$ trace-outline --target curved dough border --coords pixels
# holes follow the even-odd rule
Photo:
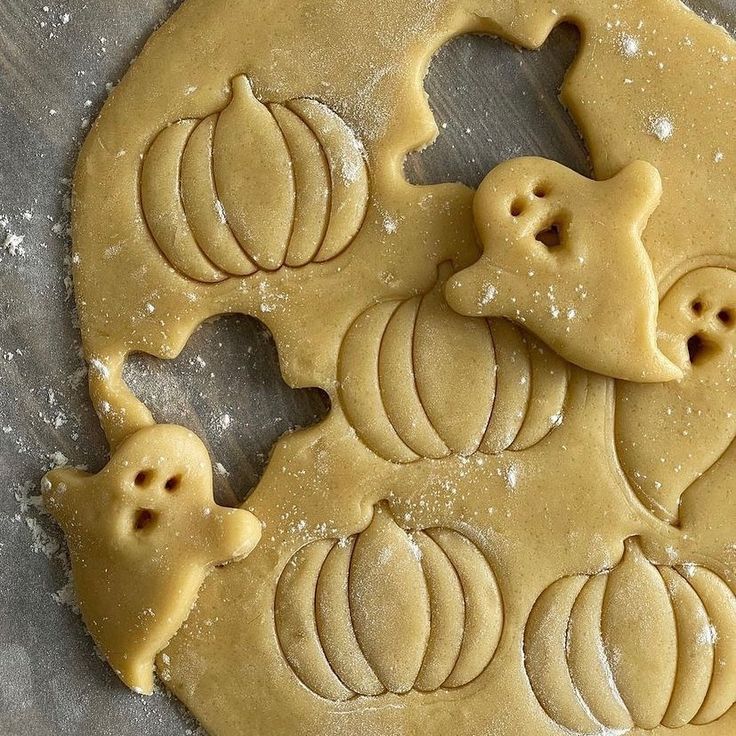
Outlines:
[[[196,607],[158,664],[165,682],[212,734],[382,734],[516,735],[520,729],[543,736],[560,732],[533,697],[520,655],[525,621],[538,595],[556,579],[612,569],[622,557],[625,538],[647,534],[656,549],[674,548],[684,560],[707,563],[734,586],[733,525],[710,526],[709,518],[736,518],[736,499],[720,496],[707,514],[708,494],[692,497],[694,526],[677,528],[657,520],[640,504],[619,468],[612,439],[612,381],[575,371],[569,409],[557,431],[528,452],[488,458],[454,456],[402,466],[384,462],[357,440],[342,414],[335,382],[340,343],[355,319],[372,303],[429,292],[440,264],[451,259],[457,269],[472,264],[478,256],[471,211],[473,192],[461,185],[412,187],[402,177],[404,155],[429,143],[437,133],[421,84],[432,53],[461,32],[493,33],[528,49],[541,45],[556,24],[569,19],[582,29],[582,45],[562,94],[587,142],[597,179],[611,177],[636,158],[655,164],[663,179],[663,198],[643,237],[662,293],[693,264],[733,268],[736,261],[736,171],[734,43],[722,29],[704,22],[674,0],[521,0],[515,3],[474,0],[304,0],[292,3],[245,0],[188,0],[152,38],[110,98],[84,145],[75,181],[74,214],[75,284],[93,400],[112,448],[153,418],[121,382],[124,356],[139,350],[168,359],[179,354],[193,330],[208,316],[236,311],[258,316],[275,335],[284,377],[293,386],[320,386],[330,393],[334,410],[323,424],[280,441],[265,476],[246,505],[264,524],[263,540],[247,560],[213,572],[202,589]],[[272,104],[313,97],[340,115],[366,150],[371,197],[362,229],[347,251],[334,260],[205,285],[180,276],[162,260],[145,223],[138,192],[141,159],[160,130],[180,120],[202,120],[228,106],[231,80],[246,73],[258,100]],[[279,574],[297,550],[314,540],[347,538],[368,529],[375,505],[386,498],[406,529],[448,528],[463,532],[490,563],[504,603],[504,630],[492,663],[464,689],[330,701],[315,696],[297,680],[281,653],[273,626],[274,601]],[[736,730],[735,709],[712,725],[682,727],[683,735],[723,736]],[[622,39],[629,34],[639,39],[639,53],[622,54]],[[733,480],[734,452],[718,468]],[[657,135],[662,117],[672,122],[671,135]],[[399,225],[394,233],[383,227],[387,215]]]

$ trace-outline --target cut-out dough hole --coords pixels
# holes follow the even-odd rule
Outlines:
[[[297,428],[307,428],[322,420],[330,409],[330,400],[326,392],[316,388],[292,389],[282,379],[275,343],[268,329],[255,318],[231,315],[206,321],[193,335],[178,358],[166,361],[143,354],[130,355],[124,368],[124,379],[132,391],[148,406],[158,423],[172,423],[186,426],[201,437],[210,450],[213,469],[215,496],[219,504],[232,507],[240,504],[255,486],[263,473],[273,446],[280,437]],[[177,474],[172,467],[168,475],[155,479],[162,491],[167,478]]]
[[[169,492],[173,492],[177,490],[180,486],[181,482],[181,476],[176,475],[171,477],[167,479],[164,486],[165,490]]]
[[[691,303],[691,309],[695,315],[700,315],[703,313],[704,307],[703,302],[699,298]]]
[[[510,212],[513,217],[517,217],[521,215],[524,211],[526,206],[526,201],[523,199],[515,199],[511,205]]]
[[[554,223],[538,233],[535,237],[537,241],[543,244],[550,249],[558,247],[562,244],[562,229],[561,225],[557,223]]]
[[[134,482],[135,486],[142,487],[147,485],[150,480],[151,475],[150,471],[139,471],[135,477]]]
[[[476,188],[489,172],[501,162],[518,156],[536,155],[557,161],[586,176],[593,174],[586,146],[574,122],[558,99],[565,74],[576,56],[581,34],[573,24],[561,23],[551,34],[540,50],[519,52],[517,47],[496,37],[471,35],[454,38],[435,55],[424,84],[440,134],[434,145],[408,155],[405,164],[406,176],[411,183],[420,184],[460,181]],[[462,83],[458,83],[457,70],[460,66],[465,72]]]
[[[690,363],[693,365],[700,365],[709,360],[712,356],[718,352],[717,346],[701,334],[695,334],[688,339],[687,346]]]
[[[733,314],[729,309],[723,309],[718,312],[717,317],[719,321],[723,324],[727,326],[731,326],[734,322],[734,318]]]
[[[139,509],[136,513],[134,519],[134,531],[142,531],[151,527],[156,519],[154,512],[149,509]]]
[[[548,187],[543,184],[538,184],[534,189],[533,193],[535,197],[540,198],[545,198],[549,193]]]

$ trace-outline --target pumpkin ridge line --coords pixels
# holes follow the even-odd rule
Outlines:
[[[194,124],[188,134],[180,151],[177,151],[176,164],[176,191],[177,197],[181,210],[184,214],[184,220],[198,250],[206,261],[218,272],[226,276],[232,275],[227,270],[219,266],[203,251],[196,238],[192,229],[192,224],[189,220],[189,215],[185,206],[181,183],[181,171],[184,160],[184,154],[191,140],[195,130],[202,124],[202,120],[198,118],[190,118]]]
[[[461,591],[464,594],[462,579],[453,561],[437,541],[433,539],[430,533],[431,529],[426,529],[422,530],[414,530],[413,533],[422,534],[432,544],[434,544],[448,561],[457,578]],[[459,660],[463,647],[465,632],[466,611],[467,605],[463,594],[463,635],[460,641],[460,646],[450,669],[450,675],[453,672]],[[417,675],[417,681],[423,672],[429,650],[429,640],[428,640],[423,659]],[[432,603],[430,595],[430,639],[432,634],[434,616]],[[426,582],[428,578],[426,571],[423,560],[422,559],[421,564]],[[438,689],[459,689],[445,687],[443,682]],[[427,587],[429,591],[429,585]]]
[[[570,389],[570,368],[568,362],[561,358],[564,372],[564,396],[560,408],[561,421],[567,411]],[[512,451],[520,452],[534,448],[543,442],[560,424],[552,424],[541,437],[529,445]],[[520,428],[519,433],[521,433],[529,413],[529,407],[534,397],[533,378],[533,367],[530,373],[530,391],[526,417]],[[552,350],[544,342],[543,344],[548,350]],[[531,349],[529,352],[531,361],[533,361]],[[558,357],[557,353],[553,353]]]
[[[332,545],[325,556],[320,566],[315,579],[314,594],[314,607],[315,629],[317,633],[317,639],[326,661],[331,671],[338,681],[342,683],[345,688],[353,693],[352,697],[348,700],[354,700],[359,695],[353,689],[346,684],[335,670],[324,648],[317,615],[317,589],[320,577],[327,559],[340,541],[335,539]],[[353,544],[350,555],[350,562],[352,562],[352,556],[354,548]],[[351,615],[351,626],[352,624],[352,613]],[[350,563],[347,568],[350,570]],[[348,596],[348,606],[349,604],[349,594]],[[354,539],[355,535],[350,538]]]
[[[359,322],[372,310],[387,304],[391,304],[392,300],[374,302],[364,310],[353,320],[345,333],[338,355],[337,365],[339,405],[350,426],[352,427],[363,446],[386,461],[396,464],[405,464],[400,460],[396,460],[385,455],[372,447],[372,445],[359,428],[360,423],[352,413],[350,409],[351,401],[345,395],[342,378],[350,374],[345,365],[352,361],[346,359],[345,341]],[[394,302],[394,308],[386,320],[381,335],[379,346],[376,352],[375,373],[375,378],[380,390],[378,363],[380,356],[380,349],[385,331],[385,326],[399,307],[401,302]],[[407,452],[416,456],[417,454],[406,445],[395,430],[389,419],[381,398],[381,409],[394,436]],[[407,464],[415,462],[421,458],[417,456],[409,460]]]
[[[709,700],[714,688],[714,682],[716,670],[716,641],[713,646],[713,651],[714,657],[711,678],[703,702],[693,718],[693,721],[698,719],[703,707]],[[700,600],[704,610],[708,618],[709,624],[713,627],[713,622],[711,612],[698,590],[694,586],[690,584],[686,575],[676,567],[674,569],[685,581],[693,590]],[[732,596],[736,597],[736,594],[731,586],[716,572],[710,568],[698,565],[699,569],[706,571],[710,573],[731,592]],[[734,704],[733,702],[727,710],[719,715],[707,723],[712,723],[718,720],[731,710]]]
[[[423,458],[422,454],[417,452],[407,443],[394,426],[385,403],[382,385],[380,367],[380,361],[381,353],[384,347],[388,326],[404,303],[400,300],[387,300],[379,304],[394,302],[394,308],[383,326],[380,337],[376,354],[375,374],[381,408],[395,437],[401,442],[408,451],[418,456],[408,464],[415,462]]]
[[[515,440],[524,423],[524,419],[528,413],[532,394],[532,388],[531,379],[532,375],[531,366],[531,360],[528,348],[522,334],[522,329],[510,320],[502,317],[486,319],[488,325],[494,352],[494,358],[496,365],[494,396],[488,423],[479,447],[479,451],[488,456],[494,456],[499,455],[508,450]],[[518,338],[520,348],[524,351],[524,358],[528,367],[528,390],[522,413],[522,418],[514,435],[506,445],[497,450],[485,447],[490,438],[491,430],[501,422],[495,414],[501,401],[501,393],[499,389],[499,376],[501,372],[501,366],[499,356],[498,341],[494,334],[494,328],[500,321],[509,327]]]
[[[299,188],[302,186],[294,173],[295,189],[295,205],[292,229],[287,242],[287,250],[283,266],[290,268],[300,268],[314,262],[326,237],[331,217],[333,195],[332,178],[330,173],[330,185],[327,189],[327,195],[325,215],[318,241],[308,260],[301,266],[287,266],[288,251],[293,240],[296,227],[297,204],[299,196]],[[330,172],[329,159],[323,143],[304,119],[286,103],[270,103],[266,106],[271,110],[275,107],[279,107],[299,120],[313,137],[317,144],[322,160],[325,164],[328,172]],[[293,148],[288,139],[286,132],[274,115],[274,120],[281,131],[292,161],[294,161]]]
[[[338,119],[344,128],[355,141],[360,142],[355,132],[339,114],[328,105],[315,97],[301,97],[296,100],[289,101],[284,105],[302,120],[312,133],[318,142],[327,160],[330,183],[330,191],[328,215],[322,240],[319,245],[314,256],[314,263],[327,263],[342,255],[355,241],[362,230],[368,216],[370,193],[370,168],[363,153],[359,150],[358,151],[364,167],[368,187],[368,195],[364,203],[362,216],[359,223],[355,223],[355,231],[352,235],[342,246],[339,252],[327,259],[319,260],[320,253],[323,249],[333,218],[333,206],[335,183],[334,173],[329,152],[326,147],[321,136],[312,124],[295,110],[293,103],[301,100],[313,102],[321,106]]]
[[[559,589],[563,589],[564,582],[587,577],[583,575],[567,575],[554,581],[544,588],[537,597],[528,615],[523,631],[522,650],[525,678],[536,702],[551,722],[556,724],[570,733],[577,733],[560,722],[557,716],[553,715],[548,705],[543,702],[547,693],[534,682],[530,674],[527,664],[527,639],[536,633],[531,626],[533,615],[540,610],[546,615],[552,604],[548,601],[544,601],[545,605],[540,602],[544,596],[548,594],[554,603],[559,593]],[[567,658],[565,657],[566,668],[571,681],[572,679],[567,666]],[[581,589],[585,586],[587,581],[582,580]],[[597,718],[592,719],[597,722]]]
[[[376,511],[376,506],[374,506],[372,517],[367,526],[362,531],[352,535],[354,542],[350,554],[350,558],[348,566],[348,573],[346,582],[348,609],[350,616],[350,625],[355,633],[355,619],[353,613],[353,607],[350,594],[351,583],[354,577],[353,566],[353,559],[359,535],[368,529],[373,522]],[[355,639],[358,649],[369,668],[384,689],[384,694],[390,691],[376,672],[372,664],[366,655],[360,642],[356,632]]]
[[[183,198],[182,187],[182,165],[185,151],[190,142],[193,135],[196,130],[202,123],[202,119],[191,119],[196,122],[189,132],[180,151],[177,151],[177,197],[185,219],[186,224],[199,251],[205,260],[218,272],[232,276],[227,270],[220,267],[204,252],[195,237]]]
[[[694,594],[700,603],[707,617],[709,626],[713,628],[713,621],[709,610],[698,591],[690,583],[686,576],[674,566],[665,566],[681,578],[688,587]],[[703,706],[707,701],[712,687],[715,670],[715,644],[711,644],[711,650],[713,655],[708,684],[704,696],[697,709],[693,718],[696,718]],[[679,670],[679,653],[680,649],[679,638],[679,630],[676,625],[677,640],[678,644],[678,666],[672,695],[668,704],[667,713],[672,706],[674,694],[678,682]],[[656,565],[657,569],[661,576],[660,568],[664,566]],[[675,619],[677,624],[677,616],[675,613]]]
[[[609,569],[587,577],[574,599],[571,606],[566,628],[564,650],[565,664],[575,695],[584,711],[593,721],[600,724],[602,728],[614,729],[614,726],[606,724],[593,712],[590,706],[581,693],[570,668],[569,647],[573,611],[584,590],[591,581],[600,576],[607,576],[601,597],[601,608],[595,612],[596,616],[591,623],[597,628],[603,642],[601,622],[602,618],[603,603],[608,582]],[[631,714],[620,693],[604,648],[601,652],[601,662],[611,694],[612,698],[617,701],[631,718]]]
[[[289,156],[294,184],[294,194],[291,223],[288,237],[286,239],[286,244],[281,262],[277,268],[271,270],[277,270],[285,266],[288,255],[289,248],[293,239],[296,227],[298,191],[299,186],[293,164],[294,160],[294,150],[284,130],[277,119],[273,114],[273,108],[276,103],[262,103],[269,111],[277,129],[278,129]]]
[[[490,407],[488,420],[484,429],[481,435],[480,443],[477,451],[483,452],[481,448],[483,447],[485,439],[489,432],[493,420],[494,410],[496,409],[498,398],[498,374],[499,370],[498,355],[496,344],[491,326],[490,320],[486,318],[484,322],[488,331],[494,358],[494,363],[495,371],[493,377],[494,386],[492,402]]]
[[[426,420],[436,437],[445,449],[447,455],[451,454],[451,451],[447,444],[441,436],[431,420],[418,387],[415,366],[415,359],[416,355],[415,346],[415,339],[418,319],[423,300],[426,295],[425,293],[418,298],[417,305],[414,315],[410,340],[411,376],[411,381],[418,400],[418,404],[421,409]]]
[[[515,435],[505,450],[513,451],[512,446],[516,441],[524,425],[529,414],[531,405],[534,398],[535,382],[534,384],[533,356],[527,338],[527,331],[522,327],[511,323],[518,331],[522,343],[525,349],[529,363],[529,389],[524,408],[523,418]]]
[[[175,265],[160,245],[151,225],[148,212],[143,203],[143,176],[146,161],[153,146],[162,134],[173,126],[186,122],[196,122],[197,118],[181,118],[161,129],[152,139],[146,147],[141,160],[142,164],[138,166],[136,186],[138,196],[135,205],[138,212],[140,221],[143,225],[158,254],[173,270],[176,274],[185,279],[199,284],[214,285],[227,280],[227,274],[218,269],[196,245],[198,250],[206,261],[218,275],[217,279],[213,281],[203,280],[181,270]],[[181,196],[179,179],[181,168],[181,153],[177,165],[177,193],[181,204]],[[191,134],[192,130],[187,138],[187,142]]]
[[[333,204],[333,182],[328,151],[320,137],[316,134],[314,130],[304,118],[286,102],[282,106],[297,117],[305,126],[313,136],[318,146],[327,171],[330,184],[328,188],[325,215],[321,237],[313,255],[312,260],[316,259],[320,249],[325,240],[331,220],[331,216]],[[319,100],[313,100],[322,104]],[[298,98],[301,99],[312,99],[310,98]],[[345,246],[349,247],[350,243]]]
[[[463,634],[457,658],[448,678],[452,676],[468,641],[467,636],[468,609],[467,602],[467,585],[451,555],[439,540],[435,539],[431,532],[438,530],[443,530],[456,535],[477,550],[488,568],[499,594],[501,613],[501,633],[499,637],[503,635],[503,629],[505,622],[505,618],[500,590],[495,573],[483,553],[474,542],[460,532],[448,527],[433,527],[426,530],[427,535],[437,544],[449,561],[458,576],[465,604],[464,611]],[[455,687],[446,686],[443,682],[442,688],[448,690],[455,690],[468,685],[480,678],[492,661],[498,646],[498,641],[494,650],[490,652],[487,662],[480,673],[469,681]]]
[[[664,719],[672,704],[678,682],[680,654],[682,647],[679,634],[679,628],[677,625],[678,617],[672,594],[662,573],[659,566],[649,561],[654,568],[661,579],[666,592],[675,625],[675,672],[672,683],[670,693],[662,720]],[[709,622],[711,616],[708,614]],[[704,610],[707,610],[704,605]]]
[[[217,184],[214,167],[214,141],[221,110],[209,117],[214,118],[210,135],[208,137],[208,148],[209,152],[208,163],[208,167],[211,177],[211,181],[216,198],[216,205],[219,203],[222,208],[225,215],[223,224],[226,226],[243,254],[254,269],[254,273],[260,270],[260,267],[252,260],[230,225],[228,217],[221,200]],[[199,124],[201,125],[209,118],[203,118]],[[242,278],[244,277],[231,274],[234,277]]]
[[[356,694],[344,685],[335,672],[324,651],[316,622],[316,584],[318,577],[325,560],[336,544],[338,540],[330,539],[322,539],[307,543],[298,549],[289,559],[279,575],[275,593],[275,600],[279,599],[279,589],[282,583],[283,575],[287,568],[293,561],[295,556],[304,551],[317,542],[333,542],[325,554],[314,581],[314,594],[312,598],[312,614],[317,635],[315,641],[330,672],[338,683],[352,694],[342,702],[348,702],[356,698]],[[300,683],[304,687],[318,697],[331,702],[340,702],[322,693],[318,692],[300,676],[292,665],[291,660],[283,643],[279,632],[280,626],[274,605],[274,627],[278,648],[285,664]]]

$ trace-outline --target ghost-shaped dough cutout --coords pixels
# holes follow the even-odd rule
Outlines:
[[[633,162],[612,179],[596,183],[557,163],[539,158],[521,158],[502,163],[487,176],[475,196],[474,209],[476,226],[484,251],[480,260],[448,282],[447,299],[451,307],[463,315],[508,318],[523,325],[569,361],[581,367],[616,378],[640,382],[662,382],[682,375],[657,347],[658,292],[652,266],[640,236],[661,198],[661,181],[656,168],[644,162]]]
[[[245,557],[260,540],[261,526],[256,517],[246,510],[219,507],[213,501],[211,463],[205,446],[193,433],[179,426],[159,425],[140,430],[122,444],[105,468],[95,476],[72,469],[55,469],[44,478],[44,502],[65,532],[70,553],[75,590],[81,614],[93,638],[125,685],[144,694],[152,693],[154,660],[187,618],[207,573],[216,565]]]
[[[723,455],[736,436],[736,272],[726,268],[707,267],[695,270],[679,279],[663,298],[659,313],[661,341],[664,350],[683,371],[683,379],[665,384],[645,385],[621,384],[617,387],[615,433],[619,460],[637,495],[652,513],[670,523],[677,523],[679,502],[684,492]]]

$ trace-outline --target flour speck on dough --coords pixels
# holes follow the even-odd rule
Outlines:
[[[650,117],[647,123],[647,132],[662,142],[668,141],[672,138],[675,131],[675,126],[671,118],[665,115],[659,115]]]
[[[640,52],[640,42],[638,38],[627,34],[622,34],[619,38],[619,47],[623,55],[628,58],[636,57]]]

